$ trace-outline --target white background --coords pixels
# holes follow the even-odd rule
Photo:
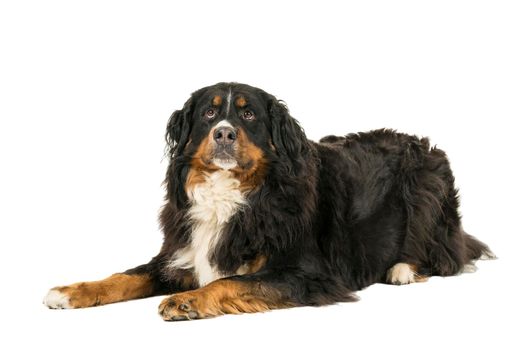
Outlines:
[[[522,120],[525,116],[525,13],[519,1],[391,1],[335,2],[233,1],[177,2],[145,1],[1,1],[0,8],[0,229],[2,348],[89,349],[98,348],[271,348],[361,348],[388,349],[523,348],[523,212],[524,208]],[[460,190],[465,229],[491,246],[500,260],[478,263],[478,272],[450,278],[433,278],[427,283],[398,287],[378,284],[358,293],[360,302],[319,308],[303,308],[253,315],[220,317],[212,320],[177,323],[163,323],[156,313],[161,297],[83,310],[53,311],[40,304],[49,287],[102,277],[146,262],[160,248],[161,238],[156,216],[163,200],[162,182],[166,165],[163,136],[170,112],[181,107],[193,90],[221,81],[238,81],[258,86],[286,101],[310,138],[387,127],[414,134],[431,136],[431,141],[448,152]]]

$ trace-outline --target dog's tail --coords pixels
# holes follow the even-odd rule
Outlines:
[[[463,231],[464,239],[465,240],[466,254],[467,259],[471,261],[481,259],[483,260],[496,259],[496,256],[487,245],[479,240]]]

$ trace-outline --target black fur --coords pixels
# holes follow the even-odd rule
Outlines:
[[[183,272],[164,268],[176,251],[189,243],[190,227],[186,220],[188,199],[184,188],[192,157],[200,138],[207,132],[206,125],[194,118],[202,112],[201,102],[216,91],[227,89],[245,92],[253,97],[260,120],[258,130],[249,130],[253,126],[246,125],[248,135],[263,150],[268,167],[263,184],[249,194],[248,205],[231,219],[209,259],[224,273],[233,279],[266,283],[279,291],[285,299],[300,305],[319,305],[352,299],[351,292],[385,280],[388,269],[400,261],[418,266],[420,273],[444,276],[457,274],[465,264],[486,254],[491,255],[488,247],[463,231],[458,210],[458,197],[449,163],[444,152],[430,145],[427,140],[385,129],[362,133],[325,137],[318,143],[308,141],[297,121],[290,116],[285,105],[267,92],[245,85],[223,83],[196,91],[182,109],[171,116],[166,135],[170,160],[166,176],[167,201],[159,218],[165,237],[161,251],[151,262],[127,273],[147,272],[156,278],[159,290],[173,292],[182,289],[178,279]],[[261,254],[269,259],[263,269],[253,274],[234,276],[238,267]]]

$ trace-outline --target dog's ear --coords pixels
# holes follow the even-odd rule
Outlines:
[[[189,140],[189,136],[191,131],[191,122],[190,122],[194,107],[194,97],[193,96],[184,104],[183,109],[173,112],[168,122],[165,138],[167,143],[167,151],[172,158],[181,154],[185,146]]]
[[[183,156],[183,152],[186,145],[189,141],[189,137],[191,130],[191,119],[193,112],[195,99],[193,93],[190,98],[184,105],[182,109],[174,111],[168,121],[165,137],[166,141],[166,154],[169,158],[170,163],[167,168],[165,182],[167,193],[166,198],[173,206],[181,208],[184,207],[185,199],[184,180],[182,180],[186,175],[187,170],[185,166],[180,166],[180,162],[176,161],[177,158]]]
[[[286,157],[294,166],[296,172],[300,170],[300,166],[306,153],[309,149],[308,141],[303,130],[297,121],[292,117],[283,101],[279,101],[274,97],[270,95],[268,103],[268,109],[271,122],[271,135],[273,144],[279,157]]]

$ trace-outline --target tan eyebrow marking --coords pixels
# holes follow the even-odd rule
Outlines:
[[[216,107],[221,105],[222,101],[222,97],[218,95],[214,96],[214,97],[212,101],[213,106],[215,106]]]
[[[242,96],[241,96],[236,99],[235,104],[236,106],[241,108],[245,106],[246,106],[247,102],[246,99]]]

